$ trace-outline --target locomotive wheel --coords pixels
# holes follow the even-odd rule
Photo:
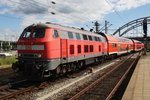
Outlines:
[[[18,63],[13,63],[12,65],[12,69],[13,69],[15,73],[19,72]]]
[[[55,70],[55,74],[58,74],[56,75],[60,74],[61,70],[61,67],[59,65]]]
[[[82,61],[80,62],[81,68],[84,66],[84,62]]]
[[[80,68],[81,70],[82,64],[81,66],[81,62],[78,62],[77,66],[79,70]]]
[[[70,72],[71,70],[71,64],[70,62],[67,66],[67,71]]]
[[[62,74],[64,74],[68,71],[67,70],[64,66],[62,69]]]
[[[70,66],[71,67],[71,71],[73,71],[74,73],[76,66],[76,64],[75,63],[71,63]]]
[[[77,69],[77,63],[73,63],[73,71],[74,73]]]

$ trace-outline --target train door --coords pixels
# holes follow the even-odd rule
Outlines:
[[[118,52],[122,51],[121,50],[121,47],[119,42],[118,44]]]
[[[68,59],[68,52],[67,43],[67,39],[60,39],[60,50],[61,54],[60,52],[61,56],[61,62],[63,63],[67,63]]]

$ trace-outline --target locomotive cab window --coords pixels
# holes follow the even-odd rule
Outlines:
[[[45,35],[45,28],[35,28],[32,35],[33,38],[43,38]]]
[[[58,31],[56,30],[54,30],[53,37],[55,38],[59,37]]]

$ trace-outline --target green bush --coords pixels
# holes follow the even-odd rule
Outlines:
[[[0,58],[0,65],[8,65],[13,63],[16,62],[16,58],[14,57],[4,57]]]

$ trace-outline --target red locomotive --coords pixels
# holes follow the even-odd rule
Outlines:
[[[12,68],[17,72],[29,78],[37,78],[35,77],[41,78],[48,77],[52,75],[56,75],[63,74],[69,71],[74,71],[81,68],[82,66],[103,60],[107,58],[108,57],[115,56],[127,53],[129,52],[142,50],[144,47],[142,43],[141,42],[125,38],[117,37],[109,35],[103,34],[98,34],[91,32],[74,28],[61,26],[56,24],[46,23],[44,24],[40,23],[38,24],[34,24],[24,29],[24,30],[19,39],[17,43],[18,55],[18,60],[17,62],[13,64]]]

